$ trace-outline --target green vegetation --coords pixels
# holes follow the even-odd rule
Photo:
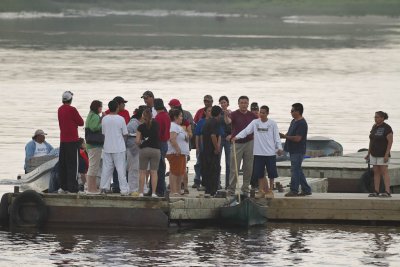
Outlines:
[[[84,10],[92,8],[101,8],[117,10],[149,10],[153,9],[176,10],[191,10],[217,12],[229,12],[240,13],[261,14],[269,16],[295,15],[312,15],[316,14],[321,15],[375,15],[400,16],[400,0],[0,0],[0,12],[36,11],[45,12],[57,12],[67,9],[75,9]]]

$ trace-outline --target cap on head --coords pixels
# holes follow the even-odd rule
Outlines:
[[[122,97],[120,96],[116,96],[113,100],[117,102],[119,104],[126,103],[129,101],[127,101]]]
[[[150,91],[145,91],[142,96],[141,98],[145,98],[150,97],[154,98],[154,94]]]
[[[250,109],[253,110],[259,110],[259,107],[257,102],[253,102],[252,104],[251,102],[251,106]]]
[[[62,101],[65,102],[72,100],[73,94],[71,91],[65,91],[62,96]]]
[[[158,98],[154,99],[154,109],[157,110],[163,110],[165,109],[163,101],[161,98]]]
[[[35,137],[39,135],[43,135],[44,136],[48,134],[46,133],[42,130],[41,129],[37,129],[34,133],[35,134],[31,137],[34,139]]]
[[[169,106],[173,107],[177,107],[181,106],[181,104],[179,100],[177,99],[171,99],[168,104]]]
[[[204,98],[204,100],[211,101],[213,101],[213,99],[211,95],[205,95]]]

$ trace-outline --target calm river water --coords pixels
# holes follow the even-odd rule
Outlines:
[[[0,123],[0,179],[15,179],[18,173],[23,173],[24,147],[36,129],[40,128],[48,133],[47,140],[57,148],[59,141],[57,111],[63,90],[74,91],[74,104],[85,119],[91,100],[98,99],[105,103],[119,94],[129,101],[126,107],[130,112],[142,103],[141,94],[149,89],[167,102],[172,98],[179,98],[185,109],[194,112],[201,107],[203,94],[211,94],[216,101],[223,94],[231,99],[231,108],[236,109],[237,98],[244,94],[261,105],[265,104],[270,107],[270,117],[277,121],[281,130],[286,131],[290,121],[290,106],[295,102],[302,102],[305,107],[304,115],[309,122],[310,136],[328,136],[341,143],[346,154],[368,146],[368,136],[375,110],[383,110],[389,113],[388,123],[393,127],[395,134],[393,150],[400,150],[400,144],[397,132],[400,128],[399,82],[400,64],[400,18],[368,16],[362,17],[307,16],[266,17],[236,14],[219,14],[188,11],[129,11],[121,12],[92,10],[91,12],[45,13],[0,13]],[[0,266],[112,266],[225,266],[239,265],[300,266],[400,266],[399,247],[400,243],[399,228],[329,225],[270,224],[266,227],[247,230],[229,230],[210,227],[204,228],[172,229],[168,232],[58,232],[20,233],[0,232]],[[11,186],[1,186],[1,193],[11,190]]]

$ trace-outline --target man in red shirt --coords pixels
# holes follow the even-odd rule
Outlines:
[[[165,159],[168,148],[168,141],[170,138],[170,131],[171,121],[169,115],[166,111],[164,105],[163,100],[157,97],[154,101],[154,109],[156,110],[157,114],[155,118],[159,125],[160,147],[161,156],[160,158],[160,162],[158,170],[158,179],[156,191],[157,195],[164,196],[166,189],[165,176],[166,170],[166,166]]]
[[[124,99],[124,98],[120,96],[116,96],[113,100],[117,102],[118,104],[118,115],[119,115],[124,118],[124,119],[127,125],[128,124],[130,120],[130,116],[129,111],[125,109],[125,103],[129,102],[125,100]],[[105,114],[109,114],[110,112],[108,108],[105,113]]]
[[[236,153],[237,165],[234,161],[233,146],[231,152],[230,173],[230,177],[228,191],[233,194],[235,192],[237,180],[235,175],[239,172],[235,168],[235,166],[240,166],[241,161],[243,160],[243,181],[241,189],[242,193],[248,194],[250,181],[252,175],[253,161],[253,133],[245,138],[241,139],[235,141]],[[229,114],[229,112],[224,113],[224,119],[226,124],[232,124],[232,137],[234,137],[249,125],[253,120],[257,118],[255,114],[248,110],[249,102],[249,98],[246,96],[239,96],[238,103],[239,109]]]
[[[213,99],[211,95],[205,95],[203,100],[204,102],[204,106],[207,107],[212,107],[213,101]],[[205,107],[201,108],[196,112],[194,119],[194,121],[197,125],[198,122],[202,117],[204,113],[204,108]]]
[[[62,99],[63,105],[58,108],[58,117],[60,132],[59,170],[59,178],[60,186],[59,193],[64,193],[69,192],[74,193],[78,192],[78,184],[77,180],[78,172],[78,161],[79,145],[78,126],[83,126],[84,122],[76,108],[71,106],[73,93],[69,91],[63,92]]]

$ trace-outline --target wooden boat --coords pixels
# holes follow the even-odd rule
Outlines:
[[[219,217],[222,224],[226,225],[246,227],[265,224],[267,220],[267,204],[263,205],[254,201],[255,200],[250,198],[246,198],[239,203],[236,200],[229,205],[230,206],[221,207]]]

